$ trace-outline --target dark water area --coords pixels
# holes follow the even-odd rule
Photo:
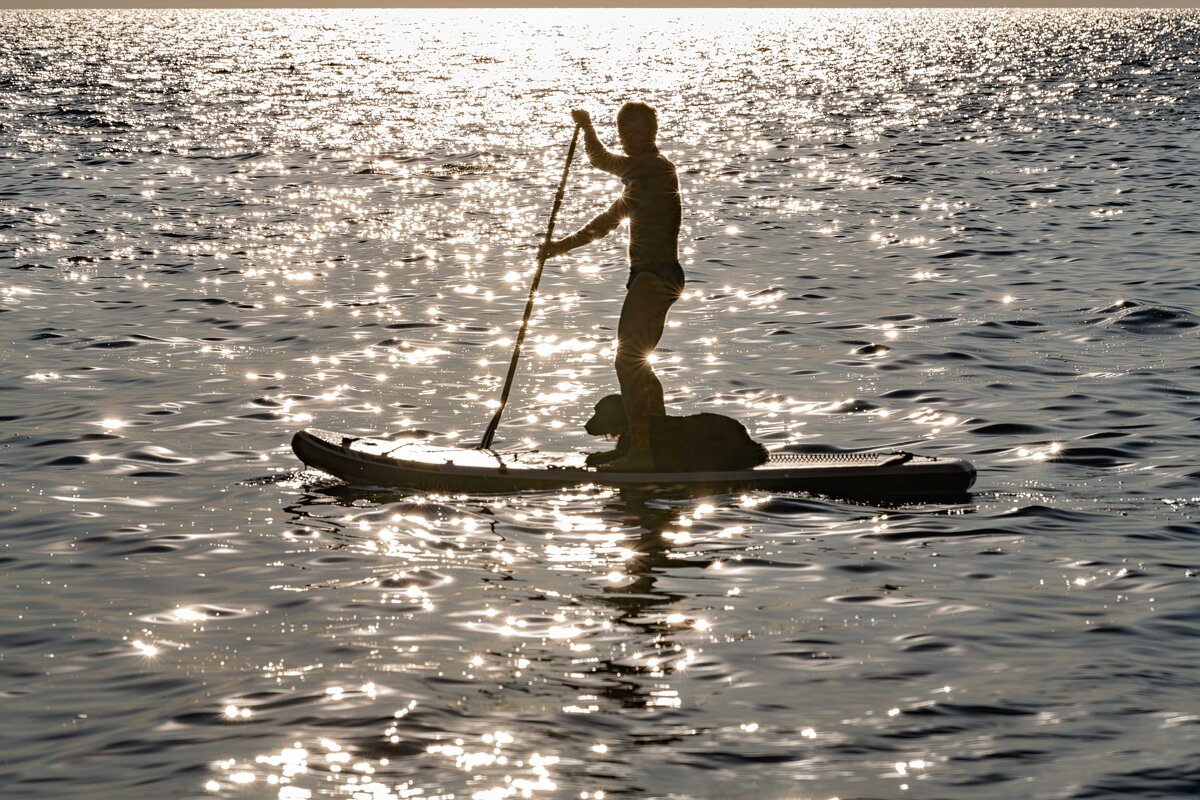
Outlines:
[[[16,798],[230,797],[235,798],[1187,798],[1200,788],[1200,362],[1199,358],[1200,13],[1185,11],[721,12],[0,12],[0,481],[0,796]],[[881,507],[797,494],[638,498],[590,486],[559,494],[447,496],[353,487],[301,468],[286,444],[305,425],[366,434],[424,430],[443,443],[478,441],[497,395],[577,105],[587,106],[615,147],[614,110],[630,96],[654,103],[683,184],[685,295],[674,309],[657,361],[673,413],[728,412],[771,448],[903,449],[972,460],[980,477],[967,503]],[[497,445],[565,451],[599,447],[581,428],[595,399],[613,390],[611,343],[624,284],[623,232],[548,266],[529,346]],[[559,230],[573,230],[606,205],[620,185],[579,161],[570,177]]]

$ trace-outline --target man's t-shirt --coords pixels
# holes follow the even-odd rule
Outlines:
[[[682,215],[678,176],[674,165],[656,149],[627,156],[619,156],[608,151],[599,140],[592,128],[585,130],[585,147],[592,166],[622,178],[624,191],[611,206],[576,233],[561,241],[566,249],[572,249],[605,236],[617,227],[622,219],[628,218],[630,222],[628,255],[632,275],[644,270],[657,272],[663,268],[678,268],[678,238]]]

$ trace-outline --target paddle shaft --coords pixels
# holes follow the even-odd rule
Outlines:
[[[508,400],[534,305],[546,258],[542,255],[552,240],[556,218],[563,198],[570,168],[575,152],[580,126],[576,125],[573,133],[560,182],[553,204],[542,248],[540,249],[536,271],[531,284],[521,327],[518,334],[503,387],[498,407],[487,428],[478,449],[490,449]]]

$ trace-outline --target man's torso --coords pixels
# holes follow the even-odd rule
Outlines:
[[[635,272],[644,267],[651,267],[678,263],[678,238],[682,217],[678,177],[674,165],[659,152],[643,154],[630,158],[628,175],[621,176],[625,187],[623,194],[630,221],[629,257],[631,269]]]

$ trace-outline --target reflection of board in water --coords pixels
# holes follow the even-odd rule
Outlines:
[[[438,446],[419,441],[361,438],[310,428],[299,432],[292,439],[293,452],[307,465],[355,483],[455,492],[492,493],[528,490],[553,490],[588,483],[643,490],[679,490],[696,493],[742,490],[799,491],[845,497],[880,499],[930,499],[962,496],[975,481],[975,469],[963,459],[925,457],[901,452],[774,454],[768,462],[752,469],[716,472],[607,472],[586,467],[582,454],[527,452],[508,453]]]

